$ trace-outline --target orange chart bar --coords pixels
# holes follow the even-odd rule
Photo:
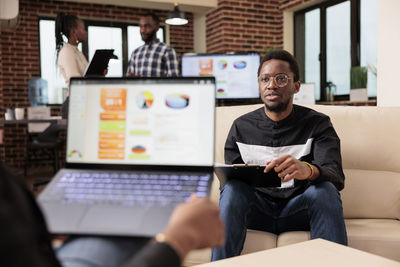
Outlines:
[[[100,131],[99,133],[99,137],[100,141],[113,140],[123,141],[122,142],[125,140],[125,132],[116,132]]]
[[[109,120],[118,121],[122,121],[126,120],[126,114],[124,113],[119,113],[103,112],[105,113],[100,113],[100,120]]]
[[[124,142],[112,141],[100,141],[99,144],[99,150],[124,150],[125,148],[125,144]]]
[[[98,158],[101,159],[124,159],[124,152],[122,151],[109,151],[99,150],[98,153]]]

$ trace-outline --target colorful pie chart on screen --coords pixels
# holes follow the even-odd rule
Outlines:
[[[218,68],[221,70],[223,70],[227,68],[228,64],[226,60],[220,60],[218,63]]]
[[[235,69],[242,69],[246,68],[247,64],[246,61],[235,61],[233,65]]]
[[[146,152],[146,148],[144,146],[140,145],[135,145],[137,146],[132,147],[132,152],[136,154],[142,154]]]
[[[137,106],[142,109],[146,109],[151,107],[154,101],[153,95],[149,92],[147,91],[143,91],[137,95],[136,100]]]
[[[174,109],[181,109],[186,108],[189,104],[189,96],[184,94],[173,94],[167,96],[165,102],[167,107]]]
[[[68,153],[68,157],[73,157],[75,155],[80,158],[82,158],[83,155],[82,154],[79,150],[76,150],[74,149]]]

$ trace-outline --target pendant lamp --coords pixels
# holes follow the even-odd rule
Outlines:
[[[174,9],[168,13],[168,16],[165,22],[170,25],[184,25],[188,23],[188,21],[185,15],[185,13],[179,10],[178,2],[175,2],[174,5]]]

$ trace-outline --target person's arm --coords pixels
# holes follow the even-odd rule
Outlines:
[[[342,167],[342,162],[340,144],[340,140],[328,116],[326,116],[319,124],[317,130],[313,143],[313,147],[312,151],[313,155],[313,158],[310,163],[314,166],[317,167],[320,173],[318,177],[311,182],[329,181],[333,183],[338,190],[342,190],[344,187],[344,180],[345,178]]]
[[[315,181],[320,175],[319,168],[307,162],[299,160],[290,155],[285,155],[278,158],[268,162],[266,162],[266,167],[264,171],[265,173],[272,169],[274,169],[278,174],[278,176],[282,179],[283,183],[293,179],[304,180],[308,179],[311,181]]]
[[[81,77],[82,75],[77,59],[77,57],[73,54],[71,50],[66,48],[67,49],[62,49],[59,54],[58,61],[58,65],[64,77],[66,83],[69,84],[69,81],[71,77]]]
[[[237,129],[236,120],[232,125],[226,140],[224,150],[225,163],[228,164],[237,164],[244,163],[244,162],[241,156],[237,143]]]
[[[266,163],[265,173],[272,169],[274,169],[285,182],[292,179],[303,180],[307,179],[314,183],[322,181],[331,181],[339,191],[344,188],[344,174],[342,168],[340,148],[340,140],[335,131],[330,121],[329,117],[324,117],[318,124],[316,128],[311,152],[313,160],[309,162],[301,161],[289,155],[285,155]]]
[[[169,46],[166,50],[165,57],[166,58],[167,76],[171,77],[175,77],[179,76],[179,65],[176,53],[174,49],[170,47]]]
[[[126,72],[126,76],[128,77],[133,76],[135,76],[134,61],[134,53],[136,52],[132,52],[132,54],[128,63],[128,67]]]
[[[156,236],[155,240],[151,242],[132,259],[126,266],[132,267],[139,266],[143,267],[172,266],[179,266],[190,250],[211,247],[216,247],[222,245],[225,239],[224,225],[219,216],[219,210],[217,206],[208,199],[204,198],[199,198],[189,202],[181,204],[176,208],[171,216],[168,224],[162,233]]]

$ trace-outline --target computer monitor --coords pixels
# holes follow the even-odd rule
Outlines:
[[[305,104],[303,105],[315,104],[315,84],[313,83],[301,83],[300,89],[298,93],[294,95],[294,98],[293,103],[298,104]]]
[[[182,57],[182,76],[215,76],[216,82],[216,99],[250,99],[259,98],[257,75],[257,71],[260,63],[260,56],[256,53],[248,53],[246,54],[184,54]]]

